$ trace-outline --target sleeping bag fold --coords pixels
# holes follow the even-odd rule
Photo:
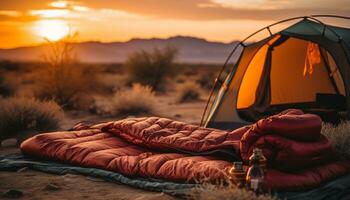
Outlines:
[[[175,181],[186,181],[193,182],[205,177],[212,180],[221,179],[227,179],[227,172],[234,160],[242,160],[246,163],[255,146],[261,148],[267,159],[269,168],[266,174],[267,185],[272,189],[283,190],[297,190],[315,187],[331,179],[347,173],[350,166],[350,162],[338,160],[328,140],[320,134],[321,126],[321,119],[315,115],[305,114],[298,110],[288,110],[282,113],[263,119],[252,125],[240,128],[233,131],[226,131],[201,127],[167,119],[155,117],[143,118],[132,118],[89,126],[78,125],[70,131],[66,131],[40,134],[29,139],[21,144],[22,153],[41,158],[60,161],[82,166],[99,168],[117,172],[132,177],[139,177],[165,179]]]

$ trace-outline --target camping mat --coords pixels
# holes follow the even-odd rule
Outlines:
[[[185,197],[190,192],[192,188],[196,186],[195,184],[181,183],[172,182],[155,179],[130,178],[118,173],[100,169],[92,168],[88,168],[38,159],[27,157],[21,154],[12,154],[10,155],[0,155],[0,171],[15,171],[25,167],[35,170],[59,175],[70,174],[78,174],[100,178],[109,182],[120,183],[130,186],[151,191],[159,192],[163,192],[171,195]],[[318,200],[326,200],[350,199],[350,173],[348,175],[341,177],[322,186],[308,191],[300,192],[278,192],[276,195],[282,199],[295,200],[309,199]]]
[[[103,179],[104,180],[115,183],[121,183],[130,186],[146,190],[158,192],[163,192],[171,195],[178,196],[183,196],[189,193],[194,186],[194,184],[179,183],[171,182],[164,181],[155,179],[131,178],[125,176],[119,173],[114,172],[95,168],[89,168],[76,166],[44,160],[30,158],[21,154],[12,154],[4,156],[0,155],[0,171],[16,171],[22,168],[26,167],[31,169],[40,171],[59,175],[72,174],[79,174]]]

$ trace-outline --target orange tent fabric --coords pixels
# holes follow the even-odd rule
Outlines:
[[[305,76],[308,74],[312,75],[311,74],[313,73],[313,69],[315,65],[320,64],[321,62],[320,52],[318,44],[310,42],[309,41],[307,48],[306,56],[305,61],[303,75]]]

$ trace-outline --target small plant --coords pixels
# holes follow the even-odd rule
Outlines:
[[[214,73],[205,74],[207,73],[203,74],[202,73],[196,81],[203,89],[211,89],[213,87],[214,81],[216,77],[215,77]]]
[[[4,60],[0,61],[0,69],[6,71],[19,71],[20,69],[20,64],[16,62],[14,62],[7,60]]]
[[[16,84],[14,82],[7,78],[1,75],[0,76],[0,96],[6,97],[14,95],[16,91]]]
[[[41,99],[46,100],[53,100],[55,101],[64,108],[79,108],[82,101],[86,100],[86,93],[89,93],[94,88],[95,76],[92,72],[79,65],[79,64],[74,51],[73,36],[69,36],[57,42],[49,42],[49,51],[45,55],[45,62],[49,65],[36,75],[39,77],[37,78],[38,82],[36,90],[36,96]]]
[[[111,108],[111,114],[117,116],[139,115],[142,114],[155,114],[156,101],[155,94],[150,86],[143,86],[139,84],[134,84],[131,89],[126,89],[116,92],[113,98]]]
[[[350,122],[342,122],[336,126],[327,123],[323,124],[322,129],[322,134],[326,136],[331,142],[334,147],[340,156],[342,156],[348,159],[350,158]]]
[[[7,138],[21,136],[21,134],[45,131],[49,131],[58,129],[61,121],[63,117],[63,112],[59,106],[55,102],[51,101],[47,102],[42,102],[34,99],[11,97],[13,98],[0,99],[0,140],[7,139]]]
[[[191,194],[192,199],[197,200],[214,200],[218,199],[223,200],[277,200],[277,198],[267,194],[265,195],[261,195],[257,196],[254,192],[239,188],[234,185],[230,185],[226,186],[222,185],[214,185],[209,183],[205,183],[195,188]]]
[[[153,90],[158,90],[162,89],[163,84],[166,79],[175,73],[175,67],[173,63],[177,52],[177,50],[173,48],[168,47],[163,49],[156,49],[155,48],[153,52],[149,52],[142,50],[134,53],[129,56],[125,64],[129,79],[133,82],[151,86]]]
[[[105,96],[99,95],[94,95],[93,97],[93,101],[90,105],[89,108],[89,112],[93,114],[101,115],[105,115],[107,116],[112,114],[111,111],[111,100]]]
[[[123,74],[111,74],[102,73],[98,75],[97,76],[97,80],[96,87],[99,94],[105,94],[107,95],[112,94],[119,90],[128,85],[127,82],[127,77]]]
[[[178,103],[188,102],[191,101],[196,101],[200,99],[200,88],[198,84],[194,82],[190,81],[177,85],[176,90],[177,95],[176,99]]]

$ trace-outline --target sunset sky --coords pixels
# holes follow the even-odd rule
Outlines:
[[[154,37],[165,38],[177,35],[193,36],[204,38],[208,40],[227,42],[242,38],[255,30],[278,20],[301,15],[316,14],[325,14],[350,15],[350,0],[344,0],[89,0],[67,1],[37,0],[0,0],[0,48],[11,48],[21,46],[35,45],[43,42],[45,37],[51,40],[58,40],[71,31],[79,32],[77,41],[100,41],[104,42],[119,41],[126,41],[132,38],[150,38]]]

